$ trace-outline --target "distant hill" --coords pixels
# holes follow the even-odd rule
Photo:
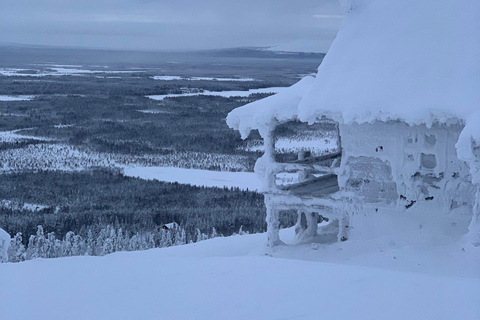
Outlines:
[[[232,48],[211,50],[174,52],[164,51],[135,51],[61,47],[17,44],[5,43],[0,43],[0,66],[10,66],[18,64],[22,64],[26,62],[33,64],[39,63],[52,62],[67,64],[86,64],[127,65],[133,63],[137,65],[150,65],[158,63],[160,61],[191,61],[200,58],[207,60],[217,61],[218,58],[227,59],[277,59],[280,53],[267,48],[255,47]],[[320,53],[282,52],[282,59],[308,59],[320,62],[323,58],[324,54]]]
[[[314,54],[312,53],[321,54],[325,54],[328,50],[333,40],[332,41],[328,40],[300,40],[288,43],[286,43],[274,46],[268,47],[267,50],[274,52],[295,53]]]

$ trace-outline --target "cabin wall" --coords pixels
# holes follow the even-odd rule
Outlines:
[[[472,181],[470,169],[467,163],[458,159],[455,145],[463,128],[461,125],[434,125],[428,129],[425,125],[411,126],[401,121],[361,124],[339,125],[339,140],[342,154],[340,166],[332,169],[337,176],[340,193],[331,197],[316,196],[312,193],[302,195],[303,199],[308,199],[312,203],[319,203],[328,198],[333,203],[325,205],[335,208],[335,217],[345,217],[345,222],[338,228],[345,233],[341,238],[350,238],[388,235],[400,229],[413,234],[427,234],[426,230],[430,229],[435,234],[442,234],[449,241],[460,238],[468,232],[468,228],[477,230],[476,220],[472,222],[472,212],[475,207],[480,213],[480,205],[475,203],[476,188]],[[265,136],[265,154],[257,162],[255,170],[262,178],[264,185],[263,190],[266,194],[268,246],[274,246],[280,243],[277,205],[290,208],[298,202],[294,195],[278,188],[278,167],[283,165],[275,162],[275,133],[273,129]],[[302,202],[307,208],[312,204]],[[348,237],[342,226],[348,229]]]
[[[473,206],[475,189],[472,183],[467,164],[457,158],[455,146],[463,126],[434,125],[429,129],[425,125],[411,126],[402,122],[376,122],[372,124],[353,124],[340,126],[340,134],[342,141],[342,164],[339,171],[339,183],[342,190],[352,191],[364,197],[364,201],[378,207],[395,204],[398,209],[406,210],[411,208],[434,209],[446,214],[458,208],[463,207],[471,209]]]

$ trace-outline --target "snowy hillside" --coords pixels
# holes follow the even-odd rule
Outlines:
[[[117,253],[102,257],[77,257],[54,259],[39,259],[17,264],[0,264],[0,319],[17,320],[32,319],[40,315],[48,315],[49,320],[62,319],[261,319],[365,319],[478,320],[480,315],[480,255],[477,248],[455,245],[434,246],[438,239],[432,239],[414,247],[408,242],[419,235],[392,232],[390,236],[335,243],[330,243],[337,237],[330,232],[336,228],[327,225],[323,227],[324,235],[317,239],[320,243],[276,247],[273,251],[264,251],[265,234],[259,234],[218,238],[188,245],[140,252]],[[282,239],[291,240],[293,229],[282,230]],[[425,239],[429,239],[428,232],[423,230]]]

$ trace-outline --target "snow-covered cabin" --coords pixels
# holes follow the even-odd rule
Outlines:
[[[388,230],[391,224],[404,224],[406,229],[427,227],[454,240],[465,238],[475,245],[480,244],[480,0],[399,1],[366,0],[344,1],[345,18],[336,38],[314,77],[307,77],[291,87],[277,94],[236,109],[229,114],[227,122],[230,127],[239,131],[244,139],[253,130],[258,130],[264,140],[265,154],[257,162],[255,170],[264,182],[265,199],[267,208],[268,243],[271,247],[279,243],[279,211],[296,210],[298,214],[297,239],[301,241],[317,236],[317,215],[339,219],[339,240],[345,240],[352,236],[370,233],[374,236]],[[285,157],[285,146],[292,152]]]
[[[179,227],[178,223],[174,222],[169,223],[165,224],[163,224],[160,229],[159,227],[158,230],[159,232],[161,229],[165,230],[169,230],[178,229]]]
[[[0,263],[9,261],[8,260],[8,247],[9,249],[11,239],[9,234],[7,232],[0,228]]]

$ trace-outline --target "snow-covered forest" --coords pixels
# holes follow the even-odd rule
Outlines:
[[[85,238],[69,230],[63,239],[57,239],[54,232],[45,234],[42,225],[37,226],[36,234],[29,237],[27,246],[23,245],[23,238],[21,233],[17,233],[12,239],[7,252],[9,262],[20,262],[33,259],[44,258],[56,258],[74,256],[101,256],[122,251],[135,251],[174,246],[183,245],[187,243],[187,238],[185,230],[176,224],[172,224],[171,228],[165,227],[161,227],[150,232],[146,232],[131,234],[128,232],[123,232],[122,228],[117,229],[109,225],[95,234],[89,229]],[[207,234],[203,233],[197,228],[194,235],[189,241],[191,243],[201,241],[220,236],[213,227],[211,233]],[[239,230],[240,235],[245,234],[241,227]]]
[[[233,61],[227,57],[215,56],[209,57],[187,56],[187,60],[197,59],[200,69],[187,63],[171,64],[155,58],[147,68],[117,66],[109,60],[108,65],[81,66],[71,63],[37,64],[23,68],[6,66],[0,70],[0,92],[5,98],[0,103],[0,226],[10,234],[13,249],[21,241],[26,251],[17,257],[10,249],[10,263],[24,259],[69,255],[67,235],[73,235],[79,243],[93,236],[96,255],[103,255],[103,235],[106,229],[122,230],[125,240],[121,250],[142,250],[166,245],[150,239],[159,235],[157,230],[164,224],[176,222],[185,233],[184,243],[195,242],[199,239],[198,233],[211,237],[212,231],[225,236],[238,233],[241,228],[250,233],[265,231],[263,196],[255,193],[259,184],[252,170],[261,150],[248,150],[247,144],[226,126],[224,119],[229,111],[238,106],[266,97],[272,93],[251,93],[247,90],[271,91],[263,88],[288,86],[298,78],[298,74],[311,72],[324,55],[301,58],[292,56],[280,64],[272,63],[273,54],[267,54],[264,65],[254,71],[243,66],[248,57]],[[172,94],[186,92],[240,92],[242,96],[190,96],[155,100],[145,97],[151,95]],[[38,226],[42,226],[47,240],[49,234],[52,242],[42,241],[49,249],[42,248],[39,254],[32,254],[36,247],[30,239],[36,239]],[[31,51],[20,51],[14,56],[8,56],[17,66],[23,63]],[[40,50],[39,55],[48,55],[51,60],[65,59],[57,50]],[[177,75],[166,80],[158,80],[159,67]],[[219,58],[228,62],[212,75],[211,65]],[[79,244],[73,255],[84,255],[88,246]],[[294,225],[294,215],[285,214],[284,226]],[[80,59],[89,58],[79,51]],[[18,92],[30,92],[19,97]],[[129,244],[139,240],[141,245]]]

